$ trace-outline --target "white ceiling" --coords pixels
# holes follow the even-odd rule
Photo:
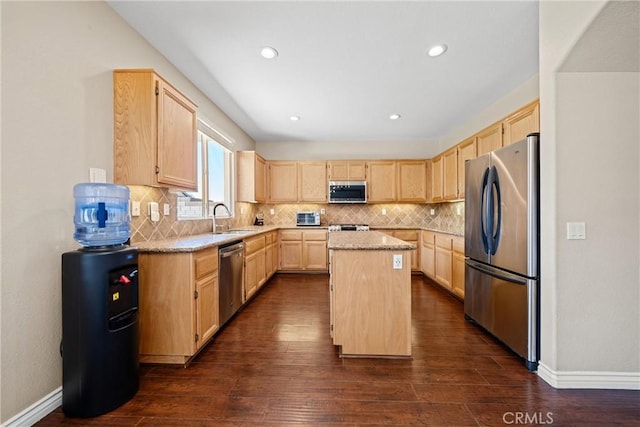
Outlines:
[[[425,141],[439,139],[538,72],[538,1],[310,1],[141,1],[109,1],[110,6],[144,37],[256,141]],[[424,53],[432,44],[447,43],[448,51],[442,57],[432,58]],[[275,60],[265,60],[259,53],[262,46],[273,46],[280,55]],[[387,119],[391,113],[401,114],[401,119],[394,121]],[[294,123],[288,118],[294,114],[302,119]]]

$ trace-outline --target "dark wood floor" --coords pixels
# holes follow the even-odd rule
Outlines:
[[[640,425],[640,392],[608,390],[555,390],[526,369],[523,363],[489,336],[463,320],[463,304],[424,277],[412,277],[413,314],[413,360],[365,359],[340,359],[329,337],[328,275],[277,275],[216,337],[187,368],[143,365],[139,392],[133,399],[111,413],[91,419],[67,419],[59,407],[37,425],[182,426],[245,426],[323,425],[346,426],[384,425],[495,426],[532,424],[567,426]]]

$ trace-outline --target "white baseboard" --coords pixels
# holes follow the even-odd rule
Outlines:
[[[58,388],[2,424],[2,427],[22,427],[31,426],[62,405],[62,387],[58,387]]]
[[[560,371],[555,371],[540,362],[537,372],[538,376],[553,387],[561,389],[617,389],[640,390],[640,372],[630,372],[568,371],[564,372]]]

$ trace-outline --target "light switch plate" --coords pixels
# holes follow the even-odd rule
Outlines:
[[[586,226],[584,222],[567,222],[567,240],[582,240],[586,239]]]
[[[131,201],[131,215],[132,217],[136,217],[140,216],[141,212],[140,211],[140,202],[138,201]]]

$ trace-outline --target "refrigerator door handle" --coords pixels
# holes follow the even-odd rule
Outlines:
[[[495,224],[492,224],[490,242],[491,255],[495,255],[497,251],[501,233],[502,214],[501,193],[499,177],[496,167],[494,165],[491,169],[490,177],[491,197],[491,201],[493,208],[493,214],[498,214],[495,218]],[[492,220],[494,217],[492,214]],[[494,190],[495,192],[495,198],[494,195]]]
[[[514,283],[520,285],[527,285],[527,278],[513,274],[503,270],[499,271],[484,264],[467,258],[465,262],[468,266],[479,271],[496,278]]]
[[[480,214],[481,237],[484,252],[488,255],[490,252],[490,243],[487,231],[491,229],[487,223],[489,216],[488,207],[490,199],[489,198],[489,178],[490,170],[488,167],[484,172],[480,189],[480,195],[479,199],[480,203],[479,216]]]

